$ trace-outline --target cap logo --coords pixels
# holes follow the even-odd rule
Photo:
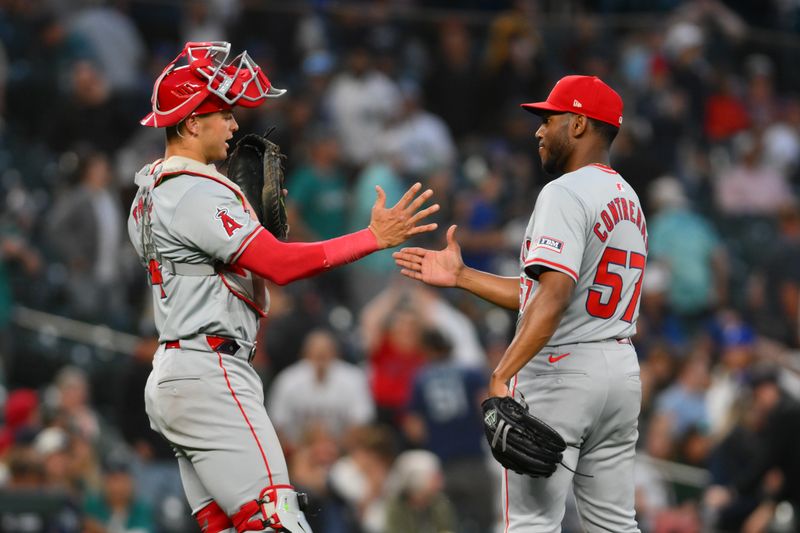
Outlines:
[[[192,95],[198,91],[198,89],[202,88],[202,85],[189,81],[188,81],[174,87],[172,91],[173,94],[178,97],[187,97]]]
[[[623,117],[621,115],[618,120],[619,124],[621,125],[623,121]]]
[[[573,107],[580,108],[582,108],[583,107],[581,102],[576,99],[574,99],[573,102]]]

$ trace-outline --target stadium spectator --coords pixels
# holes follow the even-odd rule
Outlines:
[[[140,96],[139,68],[144,62],[146,51],[144,43],[137,28],[126,14],[113,6],[94,5],[83,9],[70,19],[69,30],[79,36],[90,46],[92,56],[97,62],[98,69],[102,73],[103,79],[107,80],[110,91],[125,98]]]
[[[346,233],[348,225],[348,209],[350,205],[350,195],[346,174],[341,162],[341,153],[339,144],[333,131],[329,128],[319,126],[306,134],[307,155],[305,162],[288,177],[287,186],[293,193],[287,197],[287,213],[291,229],[290,239],[309,242],[332,238]],[[347,297],[347,273],[342,270],[334,270],[309,280],[322,294],[324,298],[335,301],[344,301]]]
[[[17,439],[25,433],[35,435],[41,427],[41,419],[40,402],[38,394],[35,390],[20,388],[11,391],[5,399],[3,411],[3,425],[0,429],[0,457],[4,456],[14,444]]]
[[[754,273],[754,290],[751,294],[755,326],[760,333],[788,346],[797,347],[800,341],[798,328],[800,324],[800,271],[797,267],[800,263],[800,209],[795,203],[781,209],[778,214],[778,225],[779,233],[774,249],[767,253],[767,258],[763,267]]]
[[[120,327],[126,324],[125,292],[121,290],[124,273],[125,258],[131,256],[124,237],[123,214],[115,193],[112,170],[107,156],[99,151],[88,155],[83,159],[77,172],[79,182],[59,197],[48,220],[47,231],[48,240],[55,256],[67,269],[66,286],[68,311],[74,316],[93,322],[104,322]]]
[[[485,437],[481,421],[480,401],[484,398],[488,381],[485,372],[460,366],[453,361],[451,344],[438,329],[426,329],[422,335],[422,345],[427,361],[420,369],[414,380],[411,398],[403,423],[407,438],[412,444],[423,447],[433,452],[441,463],[445,493],[456,508],[462,510],[458,517],[459,531],[487,531],[491,529],[493,510],[490,504],[492,491],[491,483],[475,483],[475,479],[490,479],[486,456],[483,447]]]
[[[329,475],[334,464],[340,458],[343,440],[335,437],[327,430],[324,424],[316,423],[306,427],[302,437],[288,456],[288,465],[291,477],[297,490],[308,494],[310,508],[319,510],[308,517],[309,523],[314,530],[325,531],[332,533],[347,533],[352,530],[352,516],[347,508],[343,507],[332,492],[329,481]]]
[[[391,425],[398,424],[411,396],[413,380],[417,372],[424,363],[423,349],[421,343],[423,320],[411,307],[400,305],[390,309],[383,317],[383,322],[368,345],[368,372],[371,391],[377,408],[378,420]],[[375,312],[375,308],[368,306],[364,312],[365,316]]]
[[[371,54],[365,47],[360,46],[349,51],[346,61],[346,69],[333,79],[326,97],[333,122],[347,162],[356,167],[360,167],[371,161],[377,154],[379,139],[389,118],[395,114],[399,108],[401,99],[396,83],[373,67]]]
[[[709,431],[717,437],[730,426],[732,408],[737,398],[742,396],[752,367],[756,359],[755,348],[755,336],[753,330],[738,317],[729,312],[720,315],[713,326],[716,331],[720,351],[717,363],[714,367],[706,397]]]
[[[64,427],[90,441],[94,441],[99,438],[101,429],[99,416],[91,405],[90,386],[85,372],[75,366],[65,366],[59,371],[54,380],[55,387],[54,391],[55,395],[53,409],[53,416]]]
[[[388,124],[379,141],[381,146],[380,151],[394,154],[400,164],[400,172],[410,181],[425,179],[431,174],[438,171],[451,169],[455,161],[455,147],[449,129],[442,119],[424,109],[422,105],[420,90],[416,83],[410,80],[405,80],[398,85],[402,96],[402,103],[398,112]]]
[[[340,165],[340,148],[337,140],[331,129],[319,128],[307,135],[308,151],[307,161],[287,178],[287,186],[292,190],[287,200],[287,209],[290,222],[292,238],[302,241],[322,240],[345,234],[347,227],[347,213],[349,205],[349,195],[346,176]]]
[[[137,117],[125,99],[113,94],[108,81],[92,62],[84,60],[73,64],[70,74],[70,85],[67,98],[54,103],[51,120],[40,130],[47,140],[50,147],[60,151],[81,149],[100,150],[106,153],[112,153],[122,146],[134,129]]]
[[[658,395],[647,435],[647,450],[651,456],[662,459],[670,459],[678,456],[680,445],[690,432],[697,431],[703,434],[707,432],[710,421],[706,401],[706,394],[710,379],[707,359],[701,356],[693,355],[685,360],[677,376],[677,381]]]
[[[89,494],[84,504],[85,519],[84,524],[84,531],[91,533],[146,533],[154,530],[155,526],[150,509],[135,498],[134,483],[127,463],[123,461],[111,461],[104,467],[103,486],[101,494]]]
[[[403,533],[413,531],[419,532],[444,533],[455,531],[457,527],[456,514],[452,505],[442,493],[443,477],[438,458],[430,452],[419,450],[405,451],[397,457],[392,470],[392,485],[393,495],[387,504],[386,533]]]
[[[339,442],[352,428],[372,422],[375,416],[375,409],[364,371],[356,366],[341,360],[339,344],[332,332],[320,329],[311,331],[305,338],[300,354],[301,359],[278,374],[272,384],[268,404],[270,416],[276,429],[280,433],[283,447],[291,449],[299,444],[306,433],[319,425]]]
[[[349,221],[349,226],[352,230],[365,227],[369,222],[376,185],[380,185],[385,191],[388,205],[399,200],[405,189],[405,184],[398,170],[399,164],[396,160],[396,154],[387,153],[379,156],[367,165],[357,176],[351,191],[351,207]],[[373,296],[383,290],[395,274],[395,269],[390,250],[383,250],[372,254],[351,265],[346,266],[344,270],[348,276],[349,299],[356,310],[360,310]]]
[[[650,215],[648,226],[650,252],[648,260],[662,263],[667,269],[669,276],[668,302],[671,310],[678,314],[686,325],[698,325],[697,320],[707,316],[717,305],[724,304],[727,298],[727,279],[725,251],[713,226],[700,215],[692,211],[681,184],[675,178],[663,177],[653,183],[650,190],[650,200],[656,215]]]
[[[715,181],[715,194],[716,202],[721,213],[728,216],[761,215],[769,216],[793,201],[793,194],[789,187],[787,176],[779,170],[767,164],[764,158],[763,134],[755,129],[741,134],[734,140],[734,163],[730,168],[720,172]]]
[[[475,113],[475,103],[479,100],[480,88],[476,82],[479,78],[479,72],[474,60],[475,52],[475,44],[469,28],[461,20],[454,18],[443,21],[438,35],[438,46],[427,76],[425,79],[423,92],[430,111],[441,117],[451,130],[455,139],[459,140],[476,131],[479,113]],[[459,87],[459,91],[453,91],[452,87]]]
[[[331,468],[330,479],[331,488],[338,497],[345,502],[351,513],[354,524],[350,530],[360,529],[365,533],[380,533],[385,531],[387,503],[391,496],[391,489],[389,485],[390,472],[396,455],[393,432],[385,426],[366,426],[353,431],[347,440],[347,454],[336,462]]]

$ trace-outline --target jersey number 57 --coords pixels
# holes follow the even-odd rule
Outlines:
[[[609,265],[618,265],[629,270],[639,270],[631,297],[621,318],[624,322],[632,322],[640,296],[646,260],[646,256],[640,253],[608,247],[601,258],[593,283],[610,288],[611,293],[606,303],[602,301],[603,292],[596,289],[589,289],[586,304],[586,309],[589,314],[595,317],[605,319],[611,318],[616,312],[621,300],[625,281],[621,273],[609,270]],[[630,279],[631,275],[624,276]]]

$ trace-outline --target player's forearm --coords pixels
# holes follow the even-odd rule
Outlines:
[[[523,314],[517,333],[492,374],[492,382],[505,383],[513,376],[543,348],[554,334],[569,304],[573,288],[563,284],[556,286],[549,286],[542,284],[534,293]]]
[[[323,241],[308,243],[287,243],[280,241],[266,231],[261,231],[236,262],[237,265],[275,283],[281,285],[318,274],[328,269],[352,262],[379,249],[375,236],[369,229]]]
[[[490,302],[502,307],[513,310],[519,310],[519,278],[504,277],[465,267],[457,279],[457,287],[464,289]]]

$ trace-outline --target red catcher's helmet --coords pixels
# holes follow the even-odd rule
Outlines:
[[[151,99],[152,111],[140,121],[141,125],[152,127],[164,127],[173,126],[192,115],[199,115],[229,109],[236,105],[247,107],[258,107],[268,98],[281,96],[287,91],[274,88],[260,67],[244,52],[228,62],[231,46],[228,42],[216,41],[212,42],[189,42],[175,59],[167,65],[155,82]],[[185,57],[188,65],[176,66],[177,61]]]

